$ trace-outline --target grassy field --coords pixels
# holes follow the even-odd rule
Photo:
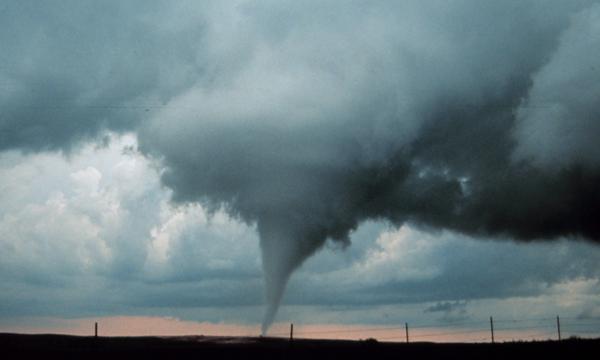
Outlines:
[[[500,359],[531,358],[598,359],[600,355],[600,339],[589,340],[577,339],[554,341],[467,344],[457,343],[382,343],[371,340],[360,341],[316,340],[297,339],[292,342],[278,338],[185,336],[181,337],[88,337],[57,335],[38,335],[0,334],[0,348],[4,359],[35,358],[117,359],[126,358],[136,358],[151,359],[157,358],[172,359],[254,358],[303,359],[311,360],[317,358],[340,359],[354,358],[367,359],[449,359]]]

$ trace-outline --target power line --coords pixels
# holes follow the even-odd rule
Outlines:
[[[468,322],[454,322],[442,324],[419,324],[411,326],[411,329],[436,328],[450,327],[457,326],[462,326],[479,325],[483,322],[481,321],[470,321]]]
[[[365,327],[349,329],[329,330],[319,330],[313,331],[299,330],[295,333],[300,334],[317,334],[340,333],[346,333],[359,332],[372,331],[395,330],[400,330],[405,329],[405,326],[388,326],[384,327]],[[478,325],[482,322],[474,322],[463,322],[444,324],[438,324],[440,325],[433,324],[410,326],[410,329],[442,328],[455,326]],[[279,332],[277,333],[272,333],[271,336],[283,336],[288,333]]]
[[[531,329],[548,328],[553,328],[556,326],[553,324],[547,324],[549,325],[529,326],[524,326],[504,327],[496,327],[496,329],[497,331],[514,330]]]
[[[502,325],[496,327],[497,337],[503,341],[515,341],[542,338],[555,338],[557,323],[553,322],[558,318],[545,318],[509,319],[493,320]],[[404,326],[375,326],[355,327],[348,329],[303,330],[299,328],[294,334],[304,338],[322,335],[340,335],[356,333],[366,333],[373,332],[372,336],[380,340],[405,340],[405,334],[400,330],[409,330]],[[479,321],[467,321],[442,324],[419,324],[410,326],[410,330],[419,329],[433,329],[454,327],[454,330],[426,332],[421,333],[417,332],[409,334],[411,339],[420,339],[481,333],[487,333],[489,329],[481,327],[487,322],[479,319]],[[563,332],[572,336],[587,334],[600,335],[600,329],[596,330],[588,328],[595,325],[595,322],[580,322],[584,319],[568,318],[562,318],[572,320],[562,324]],[[398,331],[397,335],[389,336],[377,336],[378,331]],[[491,337],[464,339],[461,341],[489,341]],[[270,336],[287,336],[289,333],[272,333]],[[518,334],[507,334],[507,331],[519,330]],[[477,326],[477,329],[464,328],[468,326]],[[527,331],[538,331],[532,334]]]
[[[593,326],[595,325],[600,326],[600,322],[590,322],[580,323],[564,322],[564,325],[567,326]]]
[[[582,333],[589,334],[600,334],[600,330],[580,330],[575,332],[571,331],[566,331],[567,333],[574,334]]]
[[[593,321],[597,322],[600,321],[600,318],[596,317],[587,318],[573,317],[561,317],[561,319],[569,320],[573,320],[581,322],[586,321]]]
[[[530,322],[553,321],[556,319],[554,318],[527,318],[525,319],[502,319],[498,320],[494,319],[495,324],[496,323],[504,323],[508,322],[513,323]]]
[[[442,336],[453,335],[464,334],[482,332],[486,332],[489,330],[487,329],[475,329],[477,330],[459,331],[453,331],[437,333],[430,333],[422,334],[410,335],[413,337],[423,337]]]

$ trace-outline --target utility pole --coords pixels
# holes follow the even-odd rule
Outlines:
[[[491,338],[491,342],[494,343],[495,343],[494,335],[494,331],[493,318],[494,317],[490,316],[490,322]]]
[[[289,339],[291,343],[293,340],[293,323],[291,323],[290,326],[290,335]]]
[[[561,341],[561,336],[560,319],[558,315],[556,317],[557,330],[558,334],[558,340]]]
[[[99,323],[95,322],[94,330],[95,338],[99,337],[98,336],[98,324]]]
[[[408,325],[405,321],[405,331],[406,339],[406,343],[409,343],[409,336]]]

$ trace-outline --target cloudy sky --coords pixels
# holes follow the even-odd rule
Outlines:
[[[309,327],[394,326],[405,322],[437,325],[484,323],[492,315],[506,321],[551,319],[558,314],[572,320],[574,334],[579,321],[589,321],[586,332],[600,327],[600,141],[600,1],[316,1],[180,1],[5,1],[0,6],[0,331],[85,333],[89,322],[101,318],[114,334],[207,332],[256,335],[273,324],[272,334],[289,321]]]

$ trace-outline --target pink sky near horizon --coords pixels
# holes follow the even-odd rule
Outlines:
[[[260,336],[260,325],[201,322],[182,320],[170,317],[130,316],[111,316],[109,317],[95,317],[71,319],[47,318],[31,319],[25,323],[9,325],[0,324],[0,332],[22,333],[29,334],[52,333],[85,336],[91,336],[94,332],[94,323],[99,322],[99,336],[173,336],[194,335],[217,336]],[[350,339],[354,340],[374,338],[380,341],[405,341],[405,332],[404,325],[381,325],[311,324],[295,324],[294,337],[302,338]],[[490,331],[485,324],[471,328],[425,327],[412,329],[409,327],[409,341],[456,342],[490,342]],[[499,330],[495,332],[496,341],[531,340],[556,339],[556,331],[549,328],[541,330]],[[270,328],[269,336],[289,337],[289,324],[277,323]]]

